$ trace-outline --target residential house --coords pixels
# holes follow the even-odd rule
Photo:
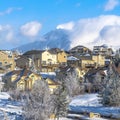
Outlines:
[[[56,54],[57,56],[57,63],[62,64],[66,64],[67,62],[67,53],[65,51],[58,48],[52,48],[48,50],[50,51],[49,52],[53,54]]]
[[[99,54],[103,56],[112,56],[113,52],[114,53],[112,49],[113,48],[110,48],[106,45],[103,45],[99,46],[94,46],[93,49],[93,53],[95,54]]]
[[[16,65],[15,62],[15,58],[11,51],[4,50],[0,50],[0,67],[3,72],[8,71],[14,70]]]
[[[59,84],[59,83],[49,78],[47,78],[44,80],[48,83],[50,92],[51,92],[51,94],[58,88]]]
[[[31,63],[33,68],[31,68],[39,71],[43,70],[42,69],[42,53],[45,51],[41,50],[30,50],[32,51],[28,51],[22,55],[26,56],[26,57],[31,59],[28,59],[32,61],[28,61],[30,62],[26,64],[30,64],[31,67]]]
[[[60,66],[58,71],[56,73],[56,78],[54,78],[58,81],[62,79],[60,78],[64,78],[64,79],[68,76],[66,75],[73,74],[79,79],[81,83],[84,81],[84,76],[86,72],[85,70],[75,66],[62,66],[64,67]]]
[[[17,66],[21,67],[30,66],[31,64],[31,62],[32,61],[32,65],[34,68],[35,69],[39,71],[46,72],[51,72],[55,71],[58,67],[58,66],[62,64],[66,64],[67,62],[67,56],[66,58],[67,54],[65,52],[57,48],[51,48],[53,49],[45,50],[32,50],[25,53],[18,59],[16,60],[17,62]],[[19,62],[22,61],[22,63]],[[31,58],[29,59],[27,58]],[[30,59],[32,60],[30,61],[30,60]]]
[[[85,54],[91,54],[93,52],[88,48],[84,46],[80,45],[78,46],[77,46],[73,48],[70,50],[69,49],[69,54],[73,55],[77,53],[78,54],[82,54],[80,55]]]
[[[16,70],[9,72],[3,76],[3,82],[5,83],[4,87],[6,90],[13,89],[18,89],[22,91],[31,90],[36,80],[45,80],[47,82],[51,93],[53,93],[55,89],[58,89],[56,88],[60,85],[58,83],[53,80],[53,79],[48,77],[48,76],[43,78],[42,75],[37,74],[32,72],[31,71],[26,69],[21,69],[23,70]]]
[[[74,66],[79,67],[82,69],[86,69],[93,68],[96,66],[94,60],[92,59],[92,55],[88,54],[81,55],[77,54],[74,54],[74,56],[69,56],[67,60],[67,64],[70,66]]]
[[[101,67],[105,66],[105,56],[104,56],[100,54],[94,54],[93,53],[92,58],[96,65],[96,67],[98,67],[103,66]]]
[[[42,55],[42,72],[51,72],[55,71],[58,67],[59,65],[57,61],[57,56],[56,52],[52,52],[52,51],[47,50],[43,52]]]
[[[5,84],[5,88],[6,90],[13,89],[18,89],[23,91],[26,90],[31,90],[33,86],[33,84],[34,84],[36,80],[41,80],[42,78],[41,76],[26,69],[21,69],[23,70],[16,70],[9,72],[3,76],[3,81]]]
[[[68,66],[80,66],[80,63],[78,58],[73,56],[68,56],[67,58],[67,62]]]
[[[33,63],[32,59],[24,55],[22,55],[17,59],[16,60],[16,67],[21,68],[28,68],[32,67]]]
[[[66,64],[67,62],[67,55],[65,51],[61,51],[57,53],[57,57],[59,65],[60,64]]]
[[[56,70],[59,66],[64,64],[64,66],[67,62],[67,54],[63,51],[57,48],[51,48],[53,49],[45,50],[42,54],[42,72],[52,72]]]
[[[91,55],[89,56],[90,55],[86,56],[82,56],[78,57],[80,58],[80,63],[81,65],[80,66],[82,69],[87,68],[94,68],[95,67],[95,63],[94,60],[93,60]]]
[[[42,54],[42,64],[47,65],[52,65],[50,64],[54,65],[52,64],[58,64],[57,61],[57,53],[53,51],[47,50],[45,50]]]

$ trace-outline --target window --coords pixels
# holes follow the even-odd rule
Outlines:
[[[2,62],[0,62],[0,65],[2,65]]]
[[[30,76],[33,78],[34,76],[35,75]]]
[[[46,64],[46,61],[42,61],[43,64]]]

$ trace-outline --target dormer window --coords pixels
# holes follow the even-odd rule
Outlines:
[[[35,75],[30,76],[33,78],[34,76]]]
[[[12,56],[10,55],[8,55],[8,58],[12,58]]]

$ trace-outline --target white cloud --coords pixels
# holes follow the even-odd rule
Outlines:
[[[108,0],[108,1],[104,8],[105,11],[109,11],[114,9],[115,7],[119,5],[119,1],[117,0]]]
[[[1,16],[12,13],[14,11],[22,10],[22,8],[17,8],[11,7],[9,8],[4,11],[0,12],[0,16]]]
[[[84,45],[90,48],[94,45],[108,44],[109,46],[113,45],[111,46],[117,46],[119,45],[120,47],[119,39],[120,41],[120,16],[110,15],[103,15],[95,18],[81,19],[78,21],[73,23],[74,25],[74,26],[71,30],[71,36],[70,34],[71,42],[71,48],[76,46],[79,45]]]
[[[6,36],[6,40],[9,42],[13,40],[14,36],[14,35],[13,31],[9,31]]]
[[[6,43],[4,44],[12,43],[14,40],[13,30],[11,26],[9,25],[0,25],[0,43]]]
[[[59,29],[72,30],[74,26],[74,22],[68,22],[70,23],[61,24],[56,27],[58,29]]]
[[[42,26],[39,22],[35,21],[31,21],[33,22],[29,22],[21,26],[20,30],[23,35],[29,37],[33,37],[37,36]]]

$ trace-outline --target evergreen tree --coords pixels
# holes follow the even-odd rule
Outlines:
[[[100,94],[99,94],[101,98],[100,102],[104,105],[107,106],[120,106],[120,79],[119,74],[115,68],[117,67],[116,65],[118,61],[115,61],[109,68],[107,72],[107,74],[103,82],[102,88]]]
[[[67,114],[68,108],[68,104],[69,102],[67,96],[67,92],[66,87],[64,81],[62,81],[60,86],[59,87],[54,93],[54,113],[56,118],[59,119],[59,117],[65,117]]]

